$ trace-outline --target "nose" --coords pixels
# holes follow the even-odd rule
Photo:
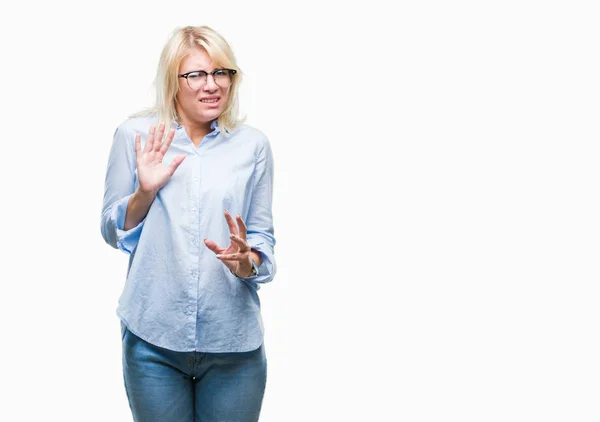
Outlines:
[[[206,77],[206,82],[203,87],[202,89],[203,91],[212,92],[216,91],[218,89],[218,85],[216,83],[212,74],[208,74]]]

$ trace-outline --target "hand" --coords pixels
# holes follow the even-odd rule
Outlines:
[[[185,154],[181,155],[175,157],[169,166],[162,165],[163,159],[174,137],[175,129],[171,129],[166,138],[161,144],[165,128],[163,123],[160,123],[157,133],[154,125],[151,126],[148,138],[142,152],[141,147],[140,135],[136,133],[135,143],[136,163],[138,174],[139,187],[142,192],[147,193],[155,193],[165,185],[186,156]]]
[[[251,255],[250,256],[251,249],[246,240],[247,228],[239,213],[236,218],[237,224],[227,210],[225,210],[225,216],[230,232],[231,244],[226,248],[221,248],[213,240],[204,239],[205,245],[216,254],[217,258],[221,260],[227,268],[239,277],[246,277],[250,276],[252,268]]]

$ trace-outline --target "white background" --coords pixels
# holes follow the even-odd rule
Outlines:
[[[175,26],[208,24],[226,36],[245,75],[241,103],[248,122],[269,136],[275,159],[274,218],[279,271],[274,281],[260,290],[270,371],[260,422],[317,421],[600,421],[599,252],[599,117],[600,105],[599,15],[592,1],[421,1],[398,3],[394,9],[377,0],[354,5],[324,1],[287,3],[217,1],[137,2],[29,2],[3,6],[0,12],[2,159],[2,251],[0,304],[2,401],[0,421],[131,421],[122,379],[120,332],[115,310],[124,282],[128,256],[106,245],[99,234],[106,162],[114,130],[129,114],[151,104],[153,78],[161,48]]]

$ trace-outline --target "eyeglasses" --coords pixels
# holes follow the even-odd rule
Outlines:
[[[207,82],[208,74],[211,74],[215,83],[222,88],[227,88],[233,83],[233,77],[238,71],[231,69],[217,69],[210,73],[201,70],[188,72],[184,74],[179,74],[178,78],[185,78],[190,89],[195,90],[202,88]]]

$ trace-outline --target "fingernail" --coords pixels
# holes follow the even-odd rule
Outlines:
[[[241,218],[241,215],[239,214],[237,214],[237,218]]]
[[[231,233],[230,236],[232,238],[236,237],[235,236],[235,234]]]
[[[221,258],[221,254],[217,254],[216,256],[217,258]]]

